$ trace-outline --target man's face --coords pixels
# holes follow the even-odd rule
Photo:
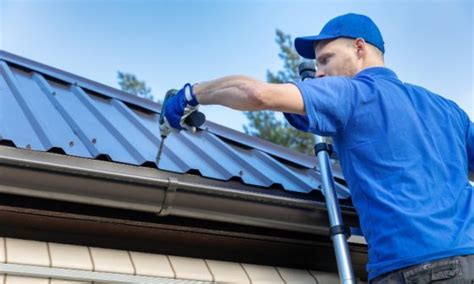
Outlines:
[[[316,77],[333,76],[354,76],[358,73],[356,48],[354,47],[353,40],[344,38],[337,38],[339,39],[318,42],[315,46],[316,66],[317,68]]]

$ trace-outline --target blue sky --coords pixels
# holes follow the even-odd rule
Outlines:
[[[276,71],[282,67],[275,41],[275,28],[295,36],[317,34],[325,23],[333,17],[350,12],[366,14],[374,20],[382,32],[386,45],[386,65],[397,73],[401,80],[420,85],[457,102],[474,120],[474,100],[473,1],[466,0],[438,1],[341,1],[292,1],[288,0],[232,1],[182,1],[97,1],[39,0],[20,1],[0,0],[0,49],[118,88],[116,74],[118,70],[134,73],[148,84],[157,98],[161,98],[167,89],[180,87],[187,82],[198,82],[233,74],[246,74],[265,81],[266,70]],[[210,120],[240,130],[246,119],[243,113],[217,106],[210,106],[202,108]]]

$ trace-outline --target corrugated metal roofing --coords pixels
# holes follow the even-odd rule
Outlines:
[[[297,154],[283,148],[209,122],[195,134],[184,131],[173,133],[165,140],[162,156],[157,166],[156,157],[161,140],[158,127],[159,105],[112,88],[42,64],[4,52],[0,50],[0,96],[1,100],[0,123],[0,140],[12,142],[16,147],[40,151],[49,151],[87,158],[102,159],[139,166],[154,166],[161,170],[171,171],[180,173],[197,172],[204,177],[223,180],[240,178],[244,184],[266,187],[271,187],[280,184],[285,190],[306,193],[320,187],[319,174],[314,168],[316,164],[315,158]],[[347,188],[337,184],[337,189],[340,197],[349,197]]]

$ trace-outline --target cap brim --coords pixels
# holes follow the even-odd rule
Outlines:
[[[339,37],[340,36],[328,35],[316,35],[318,36],[313,36],[299,37],[295,39],[295,46],[296,50],[300,56],[301,56],[308,59],[315,59],[314,44],[314,43],[322,40],[331,39]]]

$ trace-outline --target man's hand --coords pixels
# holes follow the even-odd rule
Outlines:
[[[184,119],[192,113],[198,110],[199,104],[194,93],[193,94],[192,86],[188,83],[180,90],[175,95],[165,99],[164,104],[164,118],[169,125],[173,128],[180,130],[186,128],[190,128],[184,123]]]

